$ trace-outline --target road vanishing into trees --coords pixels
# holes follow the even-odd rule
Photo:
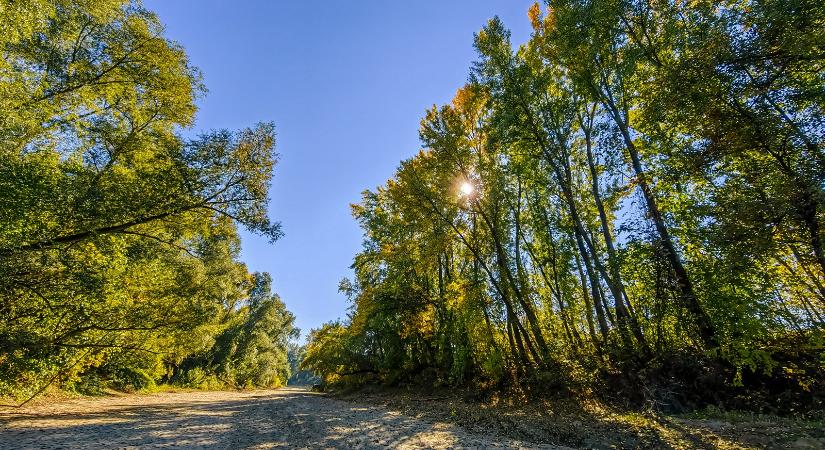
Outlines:
[[[534,448],[562,448],[516,441],[466,431],[456,425],[428,422],[380,407],[337,400],[302,388],[290,387],[276,390],[165,393],[70,400],[53,403],[44,402],[17,410],[0,408],[0,449],[119,448],[387,448],[525,447]]]

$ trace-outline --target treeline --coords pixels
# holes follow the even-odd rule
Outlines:
[[[366,191],[352,212],[364,230],[364,247],[354,260],[355,279],[342,282],[341,289],[354,303],[350,318],[312,331],[304,365],[323,375],[327,382],[410,382],[532,389],[538,392],[560,389],[589,390],[677,409],[711,404],[755,408],[771,405],[784,413],[821,407],[824,375],[825,259],[822,224],[825,217],[825,4],[819,1],[599,1],[556,0],[530,8],[531,39],[514,50],[504,24],[493,18],[474,38],[478,55],[467,82],[450,104],[428,110],[420,125],[422,152],[402,163],[393,177],[375,191]]]
[[[271,386],[283,384],[289,376],[286,341],[295,336],[293,317],[272,291],[268,274],[252,274],[238,259],[240,247],[237,225],[275,240],[280,236],[279,225],[267,219],[267,191],[275,162],[273,125],[266,123],[239,132],[215,131],[188,140],[180,132],[194,123],[196,99],[205,92],[198,70],[191,66],[181,46],[163,37],[163,28],[155,15],[133,0],[48,0],[19,2],[7,0],[0,2],[0,227],[0,395],[30,396],[51,385],[83,391],[148,387],[160,381],[197,386]]]

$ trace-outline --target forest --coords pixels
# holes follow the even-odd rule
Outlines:
[[[275,241],[281,236],[280,225],[267,217],[268,189],[276,161],[274,124],[262,123],[237,131],[217,130],[190,137],[198,101],[206,92],[200,72],[190,62],[182,47],[163,36],[163,27],[154,13],[130,0],[0,1],[0,170],[0,395],[26,400],[53,386],[69,392],[98,393],[108,389],[128,390],[149,389],[160,383],[204,388],[281,386],[290,375],[289,348],[297,333],[292,315],[271,288],[270,274],[250,272],[240,258],[239,226]]]
[[[461,386],[533,396],[557,392],[582,392],[672,411],[712,406],[786,413],[821,410],[825,385],[823,337],[825,309],[825,3],[816,0],[690,1],[610,0],[552,0],[530,7],[531,38],[515,47],[504,24],[494,17],[475,34],[476,61],[451,103],[427,109],[420,124],[421,151],[401,164],[383,186],[367,191],[351,211],[363,230],[363,247],[353,260],[354,277],[341,281],[340,290],[351,301],[349,316],[311,331],[303,364],[333,386],[379,383],[391,385]]]

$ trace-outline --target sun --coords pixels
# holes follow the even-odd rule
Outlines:
[[[474,187],[470,182],[466,181],[465,181],[461,183],[460,187],[460,191],[462,196],[468,196],[472,195],[474,191]]]

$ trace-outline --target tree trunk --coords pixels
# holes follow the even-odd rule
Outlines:
[[[603,237],[608,257],[608,263],[612,279],[608,283],[611,289],[617,309],[620,325],[629,327],[641,348],[646,349],[647,344],[638,321],[631,311],[632,307],[624,289],[617,257],[605,209],[598,186],[598,174],[593,156],[591,135],[592,129],[592,114],[588,125],[580,119],[585,138],[586,156],[591,178],[591,190],[598,213]],[[627,308],[624,307],[627,302]]]
[[[717,347],[716,333],[711,321],[699,302],[688,274],[668,230],[654,195],[648,183],[647,175],[643,169],[638,151],[630,135],[627,123],[619,111],[609,92],[602,92],[602,102],[610,110],[612,118],[619,128],[641,191],[651,218],[658,233],[668,261],[673,271],[683,305],[691,314],[697,326],[702,343],[706,346]]]

